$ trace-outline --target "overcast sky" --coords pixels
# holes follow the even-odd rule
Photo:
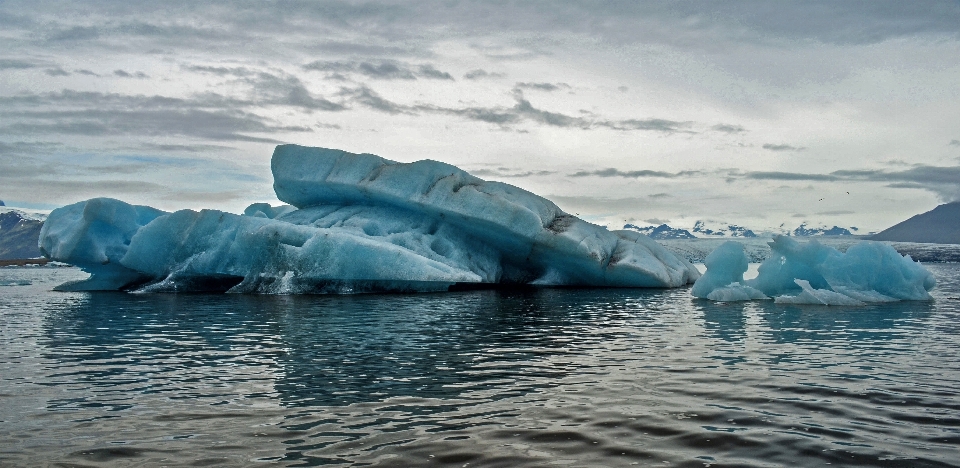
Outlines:
[[[11,205],[46,209],[97,196],[107,196],[169,210],[206,207],[238,212],[253,201],[276,203],[268,163],[275,144],[292,143],[372,153],[401,162],[432,159],[454,164],[482,178],[507,182],[552,199],[561,209],[618,229],[625,221],[689,227],[698,219],[733,222],[755,229],[804,223],[860,227],[861,232],[879,230],[944,202],[960,199],[960,2],[884,1],[607,2],[505,1],[386,2],[236,1],[230,3],[107,1],[57,2],[0,0],[0,199]]]

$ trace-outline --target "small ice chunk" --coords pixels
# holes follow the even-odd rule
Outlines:
[[[870,302],[887,302],[901,300],[933,300],[928,291],[935,287],[935,280],[930,272],[909,257],[902,256],[890,246],[879,242],[864,241],[852,246],[844,253],[815,241],[803,244],[784,236],[777,236],[769,244],[773,253],[758,269],[758,275],[754,280],[742,281],[742,272],[746,270],[746,259],[742,245],[738,247],[729,242],[722,245],[706,258],[707,272],[693,285],[692,294],[697,297],[719,300],[733,300],[721,298],[745,296],[749,294],[733,291],[739,287],[731,288],[730,283],[740,284],[739,288],[749,287],[764,295],[774,297],[778,303],[845,305],[859,305]]]
[[[709,300],[723,302],[732,302],[769,299],[769,297],[765,295],[760,291],[756,289],[738,282],[712,290],[705,298]]]
[[[695,283],[691,291],[694,296],[700,298],[708,298],[709,294],[718,289],[730,286],[730,285],[744,283],[743,274],[747,271],[749,262],[745,253],[743,244],[733,241],[728,241],[718,247],[706,257],[705,262],[707,270]]]

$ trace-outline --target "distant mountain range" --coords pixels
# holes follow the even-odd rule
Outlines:
[[[697,221],[692,230],[698,237],[758,237],[752,230],[733,224],[722,225],[717,227],[708,227],[704,221]]]
[[[692,229],[688,230],[680,228],[674,228],[666,224],[662,224],[658,226],[640,226],[632,224],[626,224],[623,229],[636,231],[645,234],[654,239],[660,239],[731,238],[755,238],[759,236],[753,230],[734,224],[709,225],[703,221],[697,221]],[[809,227],[805,222],[793,230],[783,229],[773,232],[760,231],[762,235],[781,234],[798,237],[827,236],[851,236],[857,231],[857,227],[843,228],[837,226],[829,227]]]
[[[951,244],[960,244],[960,202],[953,202],[938,206],[933,210],[914,216],[875,235],[871,239],[875,240],[926,243]]]
[[[6,260],[36,258],[41,256],[38,246],[39,234],[44,221],[33,219],[25,213],[15,210],[0,212],[0,260]]]

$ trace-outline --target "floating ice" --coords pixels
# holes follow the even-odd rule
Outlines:
[[[700,276],[695,267],[642,234],[626,231],[609,231],[563,212],[553,202],[511,185],[481,180],[451,165],[433,161],[402,164],[371,155],[283,144],[276,149],[271,163],[277,197],[290,205],[275,207],[262,203],[252,204],[242,216],[213,210],[165,212],[108,199],[93,199],[53,211],[41,235],[41,248],[48,257],[77,265],[93,275],[86,281],[60,286],[67,289],[218,290],[271,293],[446,290],[457,283],[489,283],[637,287],[676,287],[693,282]]]
[[[121,260],[126,254],[132,238],[142,227],[166,212],[149,207],[133,205],[109,198],[95,198],[56,209],[50,214],[40,231],[39,246],[42,254],[46,257],[80,266],[92,275],[89,279],[58,285],[59,290],[115,290],[139,279],[141,275],[122,265]]]
[[[928,291],[935,286],[935,279],[924,267],[907,256],[902,256],[890,246],[879,242],[866,241],[853,245],[844,253],[815,241],[802,244],[786,236],[776,236],[770,244],[772,255],[761,264],[756,279],[743,281],[742,276],[747,266],[747,259],[742,247],[731,241],[720,246],[706,258],[707,272],[693,285],[692,292],[695,297],[726,301],[758,299],[757,294],[773,297],[779,303],[837,305],[855,305],[871,302],[885,302],[901,300],[933,300]]]

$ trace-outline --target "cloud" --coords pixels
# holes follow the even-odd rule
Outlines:
[[[739,125],[727,124],[718,124],[711,127],[712,130],[720,132],[725,133],[733,134],[746,132],[745,128]]]
[[[426,104],[404,105],[387,100],[366,85],[353,88],[342,88],[338,95],[352,102],[374,110],[396,115],[400,114],[417,115],[421,113],[449,115],[457,116],[471,120],[494,124],[504,129],[513,129],[513,126],[522,122],[532,122],[554,127],[588,130],[602,128],[624,131],[642,130],[669,133],[696,133],[688,129],[692,122],[678,122],[661,119],[598,120],[591,118],[573,116],[541,109],[534,106],[525,98],[520,90],[515,89],[513,95],[515,103],[512,107],[475,107],[457,108]]]
[[[84,69],[77,69],[73,72],[82,75],[92,76],[99,77],[100,75],[90,70]]]
[[[100,38],[100,32],[97,27],[78,26],[74,26],[66,29],[54,30],[46,39],[51,42],[64,42],[85,41]]]
[[[604,121],[596,122],[596,125],[622,131],[633,130],[640,130],[657,131],[667,133],[697,133],[689,129],[692,125],[692,122],[681,122],[655,118],[653,119],[631,119],[615,121]]]
[[[796,173],[784,172],[750,172],[740,175],[732,174],[731,177],[735,177],[758,180],[802,181],[835,182],[867,182],[886,183],[889,188],[907,188],[928,190],[938,195],[943,201],[955,201],[960,199],[960,166],[942,166],[914,165],[908,169],[897,171],[890,171],[866,169],[862,170],[840,170],[825,174]]]
[[[798,173],[771,171],[760,171],[756,172],[748,172],[743,176],[748,179],[765,180],[798,181],[837,181],[839,178],[833,175],[820,174]]]
[[[671,194],[667,193],[658,193],[649,195],[648,194],[648,198],[655,199],[671,198],[673,197]]]
[[[392,60],[386,60],[377,62],[367,61],[330,61],[318,60],[301,66],[303,70],[330,72],[335,79],[347,78],[344,74],[356,74],[379,80],[415,80],[419,78],[449,80],[455,80],[450,73],[437,69],[433,64],[421,64],[417,66]]]
[[[817,215],[828,216],[843,215],[856,214],[856,211],[846,210],[834,210],[832,211],[825,211],[814,213]]]
[[[463,78],[470,80],[476,80],[486,78],[502,78],[507,75],[503,73],[493,72],[488,72],[482,69],[474,69],[464,74]]]
[[[960,147],[960,140],[954,139],[955,140],[951,140],[948,144],[950,146],[956,146]]]
[[[348,98],[352,101],[371,109],[374,110],[394,115],[399,114],[414,114],[409,107],[397,104],[385,99],[368,87],[364,85],[354,89],[342,88],[339,94]]]
[[[253,76],[242,80],[252,86],[255,100],[261,104],[282,105],[297,107],[310,110],[333,111],[341,111],[347,109],[344,104],[331,101],[325,98],[314,96],[305,86],[300,79],[292,75],[276,75],[264,72],[260,72]]]
[[[762,148],[768,150],[777,152],[790,151],[802,151],[806,149],[805,147],[796,147],[786,144],[772,144],[768,143],[762,145]]]
[[[416,46],[372,44],[346,41],[342,40],[326,40],[311,45],[309,49],[338,55],[396,57],[401,56],[429,56],[433,54]]]
[[[470,171],[470,174],[480,177],[514,178],[522,178],[540,176],[544,176],[556,174],[556,171],[543,170],[523,171],[517,171],[504,167],[500,167],[496,169],[481,169]]]
[[[515,87],[521,89],[528,89],[544,91],[554,91],[562,89],[571,89],[570,85],[563,83],[558,83],[556,84],[550,83],[517,82]]]
[[[696,176],[704,174],[700,171],[682,171],[674,173],[661,171],[645,170],[623,171],[613,168],[591,171],[581,171],[567,175],[570,177],[586,177],[590,176],[603,177],[643,178],[672,178]]]
[[[113,70],[113,75],[123,78],[132,78],[143,79],[150,78],[144,72],[139,71],[132,73],[126,71],[121,69]]]
[[[201,73],[206,73],[221,76],[229,76],[244,77],[249,76],[255,73],[253,70],[245,67],[228,67],[220,66],[198,65],[181,65],[181,69]]]
[[[0,59],[0,70],[19,70],[35,68],[41,66],[33,62],[20,59]]]
[[[419,76],[426,78],[450,80],[455,80],[449,73],[438,70],[432,65],[421,65],[419,68]]]
[[[264,133],[310,131],[308,127],[274,126],[266,124],[262,118],[250,115],[193,110],[187,111],[163,111],[126,111],[104,112],[97,111],[75,112],[65,115],[61,114],[55,120],[25,123],[20,122],[0,127],[0,131],[26,135],[116,136],[133,135],[156,136],[185,136],[220,141],[241,141],[267,143],[282,143],[274,138],[252,136],[247,133]]]
[[[59,67],[47,69],[43,72],[50,76],[69,76],[72,74]]]

